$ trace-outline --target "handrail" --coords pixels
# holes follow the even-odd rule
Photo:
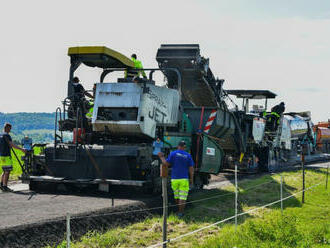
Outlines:
[[[75,163],[77,160],[78,139],[78,127],[79,115],[80,113],[82,118],[82,114],[80,107],[77,108],[76,119],[76,131],[75,142],[74,155],[74,159],[59,159],[56,157],[57,139],[56,128],[57,130],[57,115],[58,109],[60,110],[59,112],[61,113],[60,107],[56,109],[55,124],[55,129],[54,146],[53,161],[64,162],[71,162]],[[61,132],[61,142],[63,142],[63,138],[62,131]],[[81,123],[81,127],[83,127],[83,123]],[[67,98],[63,101],[65,102],[67,99]],[[83,121],[81,117],[81,122],[83,122]],[[64,102],[63,104],[65,105]]]
[[[54,149],[53,158],[55,161],[56,157],[56,151],[57,143],[57,139],[59,136],[57,134],[57,129],[58,117],[58,113],[60,113],[60,120],[62,119],[61,116],[61,111],[60,107],[57,107],[55,112],[55,116],[54,133]],[[63,138],[62,133],[61,131],[61,138],[60,136],[61,142],[63,142]]]
[[[181,84],[182,80],[181,78],[181,74],[177,68],[166,68],[162,69],[158,68],[145,68],[137,69],[139,68],[130,69],[130,71],[136,72],[143,71],[150,71],[149,76],[149,80],[152,80],[152,76],[155,71],[162,71],[160,72],[167,71],[173,71],[177,74],[178,78],[178,88],[181,98],[181,91],[182,93]],[[125,68],[105,68],[102,73],[100,78],[100,82],[103,83],[103,81],[106,75],[112,72],[117,71],[124,71],[127,69]],[[165,73],[164,74],[165,76]]]

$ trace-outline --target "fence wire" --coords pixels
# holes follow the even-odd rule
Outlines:
[[[230,220],[234,219],[237,226],[237,218],[244,215],[260,210],[278,203],[281,203],[281,211],[283,211],[283,203],[284,201],[313,188],[323,183],[321,182],[313,185],[307,188],[295,193],[291,193],[289,189],[287,189],[290,195],[283,198],[282,191],[284,189],[283,185],[282,176],[282,172],[278,173],[272,173],[272,177],[278,175],[276,174],[281,174],[280,182],[277,179],[273,178],[269,181],[265,182],[242,189],[240,189],[245,191],[242,195],[243,198],[241,202],[244,202],[245,192],[252,190],[271,183],[280,183],[281,190],[280,195],[280,199],[256,208],[240,213],[235,212],[235,215],[221,220],[211,224],[188,233],[183,234],[171,239],[149,246],[148,248],[157,247],[162,246],[168,243],[177,241],[178,240],[202,231]],[[141,212],[145,212],[155,210],[163,209],[163,205],[162,207],[157,207],[144,209],[136,209],[128,211],[121,211],[109,213],[97,214],[86,216],[76,216],[71,219],[75,220],[78,219],[98,217],[105,216],[113,215],[134,213]],[[225,194],[219,194],[212,196],[186,202],[185,204],[189,204],[193,203],[206,201],[212,199],[220,198],[225,196],[237,194],[234,192],[229,192]],[[68,247],[70,247],[70,216],[69,214],[67,217],[67,237]],[[166,207],[174,207],[182,204],[173,204]],[[300,175],[293,177],[293,180],[297,178],[302,179]],[[236,189],[240,190],[238,186],[236,180]],[[290,178],[292,181],[292,176]],[[237,202],[237,199],[234,201]]]
[[[264,205],[247,211],[238,214],[224,219],[204,227],[194,230],[194,231],[183,234],[176,237],[163,242],[158,243],[154,245],[148,246],[148,248],[152,248],[161,246],[168,243],[173,242],[175,241],[191,235],[209,228],[228,221],[234,219],[237,215],[237,217],[245,215],[265,208],[286,200],[291,198],[301,193],[316,187],[321,184],[323,183],[321,182],[320,182],[309,187],[304,190],[302,190],[291,195],[278,200]]]
[[[264,205],[241,213],[237,213],[234,215],[211,224],[188,233],[183,234],[171,239],[149,246],[148,248],[157,247],[178,240],[209,228],[215,226],[233,219],[237,219],[237,217],[245,215],[259,210],[273,205],[281,202],[281,210],[282,208],[282,203],[286,200],[291,198],[310,189],[314,188],[323,183],[321,182],[313,185],[296,193],[292,193],[292,189],[286,188],[284,184],[281,183],[282,178],[282,172],[277,173],[272,173],[272,176],[281,175],[280,181],[274,178],[269,181],[265,182],[245,188],[240,189],[244,191],[242,195],[244,200],[245,192],[246,192],[260,187],[266,185],[273,183],[280,183],[281,189],[286,189],[289,196],[284,197],[280,197],[280,199]],[[152,207],[154,208],[128,210],[109,213],[97,214],[86,216],[76,216],[70,219],[77,219],[99,217],[104,216],[142,212],[163,209],[163,205],[158,207]],[[190,204],[198,202],[201,202],[213,199],[219,198],[230,195],[235,195],[235,192],[229,192],[224,194],[217,194],[212,196],[186,202],[186,204]],[[301,175],[297,175],[292,178],[290,175],[290,179],[301,179]],[[173,207],[181,205],[179,204],[172,204],[167,207]]]
[[[75,219],[92,218],[97,217],[114,215],[123,214],[128,214],[140,212],[146,212],[163,209],[163,205],[158,207],[149,208],[130,210],[126,211],[122,211],[107,213],[97,214],[85,216],[72,216],[71,219]],[[216,194],[216,195],[200,199],[188,201],[184,204],[186,205],[199,202],[207,201],[209,200],[221,198],[230,195],[235,195],[235,192],[228,192],[230,193],[220,194]],[[244,189],[244,191],[248,191],[259,187],[268,184],[278,182],[277,181],[272,181],[274,180],[262,183]],[[183,204],[171,204],[167,206],[170,207],[176,207],[181,205]]]
[[[72,216],[71,219],[75,219],[92,218],[97,217],[114,215],[123,214],[128,214],[142,212],[148,212],[163,209],[163,206],[158,206],[160,207],[147,208],[130,210],[126,211],[122,211],[107,213],[97,214],[86,216]],[[230,195],[235,195],[235,192],[227,192],[229,193],[221,194],[216,194],[216,195],[200,199],[188,201],[185,203],[186,205],[210,200],[224,197]],[[278,183],[278,181],[273,179],[271,181],[265,182],[243,189],[244,191],[248,191],[270,183]],[[171,204],[167,206],[170,207],[176,207],[181,205],[183,204]],[[281,171],[280,173],[273,173],[272,176],[276,175],[280,175]],[[294,178],[301,178],[301,176],[297,175],[299,176],[294,176]]]

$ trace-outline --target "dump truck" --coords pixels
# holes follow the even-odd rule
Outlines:
[[[330,119],[326,122],[319,122],[313,126],[313,130],[315,135],[315,141],[316,149],[320,152],[326,153],[330,153]]]

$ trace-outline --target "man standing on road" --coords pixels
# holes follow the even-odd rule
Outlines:
[[[193,178],[194,168],[193,170],[194,163],[190,154],[185,151],[186,145],[185,141],[180,141],[177,150],[171,152],[166,161],[164,155],[161,151],[158,155],[162,162],[162,166],[172,166],[171,179],[171,186],[174,193],[174,197],[175,201],[178,206],[178,216],[183,218],[183,214],[189,190],[189,182],[193,185]],[[188,179],[190,175],[190,180]]]
[[[7,186],[10,173],[13,169],[10,150],[13,147],[22,151],[25,153],[24,149],[19,147],[13,143],[11,137],[9,133],[11,130],[11,124],[7,123],[5,123],[4,128],[4,132],[0,134],[0,166],[2,166],[3,174],[2,172],[1,179],[1,190],[6,191],[11,191],[11,189]]]

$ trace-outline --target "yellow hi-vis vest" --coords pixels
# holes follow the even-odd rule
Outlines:
[[[86,114],[85,113],[86,118],[91,119],[93,115],[93,108],[94,110],[93,106],[94,108],[93,103],[95,102],[91,101],[89,103],[91,106]]]
[[[133,77],[143,75],[141,76],[146,77],[146,73],[142,70],[138,71],[135,71],[125,70],[125,78],[129,77]],[[134,63],[134,67],[137,69],[143,69],[142,62],[134,58],[131,58]]]
[[[89,119],[91,119],[93,115],[93,107],[91,107],[88,112],[87,112],[85,116]]]
[[[277,116],[277,124],[281,123],[280,122],[280,119],[281,115],[280,115],[276,112],[271,112],[271,115],[275,116],[276,118]]]

